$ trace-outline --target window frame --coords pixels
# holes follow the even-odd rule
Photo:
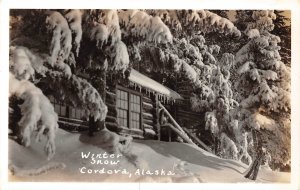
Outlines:
[[[142,107],[143,101],[143,93],[127,88],[124,87],[119,85],[116,85],[116,102],[117,100],[117,90],[119,90],[124,91],[128,93],[128,104],[127,121],[127,125],[128,125],[127,129],[132,130],[134,129],[143,131],[144,126],[143,125],[143,111]],[[131,125],[132,121],[131,120],[131,108],[130,95],[132,94],[140,97],[140,111],[139,116],[140,114],[140,119],[139,123],[140,127],[138,128],[132,128]],[[116,109],[118,109],[117,105],[116,104]],[[118,119],[118,114],[117,117]],[[124,127],[123,125],[122,127]]]
[[[64,102],[62,101],[58,101],[54,96],[50,95],[51,96],[46,96],[49,98],[50,102],[53,106],[55,112],[58,116],[59,117],[67,118],[75,120],[81,120],[83,121],[85,119],[82,119],[84,116],[82,112],[83,112],[83,109],[80,109],[76,107],[64,104]],[[63,116],[62,113],[62,107],[65,107],[65,113]],[[59,112],[56,112],[56,106],[59,110]],[[74,112],[74,117],[72,117],[73,115],[73,110]],[[78,116],[78,112],[80,117],[76,117]]]

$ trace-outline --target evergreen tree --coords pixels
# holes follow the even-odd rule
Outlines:
[[[231,129],[227,128],[227,124],[231,121],[229,110],[233,108],[238,103],[233,100],[233,96],[229,79],[231,75],[229,71],[234,61],[234,55],[226,53],[222,54],[220,60],[217,58],[221,48],[215,44],[207,45],[205,36],[209,39],[215,35],[222,36],[227,39],[237,39],[240,35],[240,31],[227,19],[219,16],[209,11],[195,11],[190,10],[186,11],[180,11],[176,12],[177,17],[174,17],[174,12],[170,11],[151,11],[155,15],[163,15],[162,18],[167,24],[176,26],[179,32],[175,33],[172,44],[166,44],[162,46],[149,47],[147,43],[147,48],[150,55],[152,65],[150,71],[156,70],[161,73],[166,74],[167,81],[173,81],[174,84],[177,78],[187,78],[192,87],[190,93],[190,105],[192,109],[198,112],[206,112],[206,127],[215,137],[216,146],[215,150],[217,154],[225,158],[233,158],[238,159],[236,146],[232,140],[233,133]],[[191,22],[186,22],[186,20],[191,20]],[[146,59],[142,58],[143,62]]]
[[[235,61],[240,77],[236,84],[240,90],[239,93],[240,108],[239,113],[239,127],[247,131],[251,131],[255,149],[255,159],[252,163],[245,177],[255,180],[260,166],[264,158],[264,154],[270,153],[273,160],[281,159],[281,163],[286,162],[289,158],[288,154],[290,145],[289,128],[290,120],[289,116],[290,112],[290,68],[280,61],[279,46],[280,38],[270,33],[274,28],[273,20],[275,20],[276,16],[273,11],[254,11],[252,17],[256,22],[249,23],[245,31],[249,38],[249,42],[245,45],[237,52]]]

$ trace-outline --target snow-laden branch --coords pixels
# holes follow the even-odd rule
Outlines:
[[[43,60],[38,56],[37,56],[25,47],[19,46],[15,47],[13,45],[10,49],[11,56],[10,63],[10,69],[14,74],[17,79],[22,80],[22,79],[27,80],[31,78],[34,79],[35,72],[38,72],[40,75],[45,76],[45,73],[47,69],[43,66]]]
[[[117,71],[122,71],[124,74],[124,71],[128,68],[129,64],[129,57],[126,45],[121,41],[115,43],[114,47],[110,56],[111,56],[113,60],[112,64],[114,65],[108,67],[111,69]]]
[[[54,11],[46,18],[46,23],[49,31],[51,31],[53,36],[52,37],[50,49],[51,60],[51,64],[55,64],[57,60],[65,61],[68,58],[72,48],[72,34],[67,21],[65,17],[58,12]]]
[[[102,121],[106,118],[107,110],[107,106],[106,106],[97,90],[86,80],[76,76],[77,75],[72,75],[69,79],[65,79],[63,74],[59,72],[55,71],[49,71],[49,78],[52,82],[51,81],[50,87],[54,89],[58,86],[60,86],[60,90],[57,92],[61,99],[66,99],[67,102],[70,102],[78,108],[80,108],[84,110],[87,118],[90,115],[94,117],[95,121],[98,120]]]
[[[101,45],[108,43],[109,37],[111,40],[111,45],[114,45],[116,42],[121,41],[121,33],[118,14],[116,10],[93,10],[89,12],[90,16],[96,18],[94,21],[92,30],[90,32],[90,38],[91,40],[95,40],[97,42],[97,46],[101,47],[103,46]],[[100,46],[99,45],[100,42]]]
[[[275,130],[278,127],[275,121],[275,120],[272,119],[257,112],[255,113],[254,113],[247,118],[248,125],[250,125],[255,129],[257,130],[264,129],[271,131]]]
[[[40,140],[41,136],[44,135],[47,137],[45,148],[49,160],[54,154],[55,152],[55,141],[54,143],[55,136],[55,132],[58,126],[57,122],[58,120],[57,114],[55,113],[52,105],[48,99],[42,92],[39,88],[38,88],[32,83],[26,80],[17,80],[13,73],[9,73],[9,97],[14,95],[23,100],[24,100],[24,104],[20,105],[22,117],[18,124],[20,127],[22,142],[26,147],[30,145],[31,141],[31,137],[33,133],[37,131],[36,139]]]
[[[249,32],[253,29],[257,29],[260,33],[265,33],[265,31],[271,31],[273,30],[275,25],[274,26],[273,20],[277,19],[276,18],[276,16],[273,10],[260,10],[258,11],[254,11],[252,15],[252,18],[257,21],[256,22],[248,24],[248,25],[245,31],[246,34],[249,34],[249,38],[251,36],[253,36],[253,32]],[[255,31],[256,35],[258,34]]]
[[[120,9],[118,13],[120,21],[120,25],[124,27],[124,31],[125,36],[129,36],[130,35],[138,37],[142,37],[148,40],[148,41],[152,41],[158,43],[162,43],[171,42],[173,37],[169,29],[162,21],[160,17],[156,16],[153,17],[144,11],[134,10],[128,10],[124,11]]]
[[[65,17],[69,23],[70,28],[75,35],[74,44],[75,42],[76,49],[76,53],[78,57],[80,47],[80,43],[82,38],[82,32],[83,34],[82,27],[82,15],[83,13],[79,10],[75,9],[70,11],[65,15]]]
[[[223,33],[226,35],[233,35],[237,37],[241,37],[241,32],[234,25],[231,21],[225,18],[221,17],[216,14],[206,10],[152,10],[153,14],[158,16],[165,22],[177,31],[185,30],[187,29],[191,29],[195,31],[200,31],[204,33],[215,32]]]

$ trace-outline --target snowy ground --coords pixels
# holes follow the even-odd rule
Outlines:
[[[70,133],[59,129],[57,133],[56,140],[57,149],[54,158],[48,161],[43,151],[43,143],[32,143],[31,147],[27,148],[21,146],[12,140],[9,140],[9,159],[10,165],[14,170],[9,175],[10,181],[69,181],[84,182],[84,181],[111,182],[203,182],[207,183],[214,182],[230,183],[235,182],[253,182],[243,177],[243,172],[247,169],[246,165],[236,161],[221,159],[197,147],[182,143],[139,140],[134,140],[127,156],[119,156],[119,158],[97,158],[94,160],[89,157],[88,159],[82,158],[82,153],[98,154],[98,156],[102,156],[107,150],[91,144],[86,134]],[[290,173],[274,172],[262,169],[256,181],[260,183],[290,183]],[[104,161],[118,163],[114,165],[108,164],[102,164],[106,162]],[[108,173],[103,174],[98,173],[102,168]],[[143,174],[142,170],[154,173],[154,174]],[[118,174],[107,174],[110,172],[118,172]],[[92,174],[88,174],[88,169],[91,169]],[[97,139],[91,139],[90,141],[97,141]],[[118,157],[117,152],[113,157]],[[168,174],[169,171],[169,176],[163,174]]]

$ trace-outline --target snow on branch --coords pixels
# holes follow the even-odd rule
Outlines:
[[[273,101],[269,103],[269,105],[272,110],[280,112],[282,110],[287,111],[285,112],[290,111],[291,107],[291,104],[290,91],[285,90],[281,88],[276,87],[272,87],[273,92],[277,94],[276,98],[275,96],[273,100]]]
[[[91,35],[90,36],[91,40],[95,40],[98,47],[102,47],[104,43],[105,44],[106,44],[108,40],[109,36],[109,32],[107,26],[103,24],[95,24],[95,25],[91,31]],[[100,41],[100,46],[99,44]]]
[[[76,53],[78,57],[80,47],[80,43],[82,38],[82,32],[83,34],[82,27],[82,12],[80,10],[76,9],[69,11],[65,16],[67,20],[69,23],[70,27],[72,31],[75,35],[74,44],[75,42],[76,49]]]
[[[221,133],[220,142],[221,156],[224,158],[228,159],[232,159],[237,160],[238,158],[238,150],[235,144],[225,133]]]
[[[58,85],[62,88],[56,93],[63,93],[61,94],[57,94],[60,98],[65,99],[70,102],[77,107],[83,109],[85,112],[87,117],[90,115],[94,117],[95,121],[98,120],[102,121],[106,118],[107,110],[107,106],[106,106],[97,90],[86,80],[76,76],[77,75],[73,75],[67,80],[65,80],[62,73],[55,71],[49,71],[49,76],[52,80],[52,84],[56,84],[51,88],[56,88]]]
[[[182,26],[180,21],[177,15],[177,11],[175,10],[154,10],[156,16],[160,17],[164,22],[170,25],[176,29],[176,30],[180,31],[182,30]]]
[[[40,140],[42,135],[45,135],[47,138],[45,149],[49,160],[54,155],[55,151],[55,141],[54,143],[56,129],[58,128],[58,123],[57,125],[58,118],[57,114],[56,114],[52,105],[46,96],[42,92],[39,88],[38,88],[32,83],[26,80],[18,80],[11,72],[9,75],[9,97],[15,95],[20,99],[24,100],[24,104],[20,105],[22,117],[18,124],[21,130],[22,143],[27,147],[31,144],[31,137],[33,133],[37,131],[36,139]]]
[[[258,94],[262,102],[269,103],[277,96],[277,94],[273,92],[273,91],[268,84],[264,81],[259,85],[259,90]]]
[[[68,58],[72,48],[72,34],[67,21],[59,12],[54,11],[46,18],[46,22],[48,30],[52,32],[53,36],[52,37],[50,50],[51,58],[51,64],[54,65],[58,59],[63,61],[67,59]]]
[[[160,17],[148,15],[145,11],[133,10],[119,10],[119,14],[120,24],[124,26],[124,32],[126,36],[130,35],[138,37],[142,37],[148,40],[148,41],[152,41],[158,43],[163,43],[172,42],[172,35],[169,29],[162,21]]]
[[[248,118],[250,126],[251,126],[258,130],[263,129],[265,129],[271,131],[275,130],[277,126],[276,122],[273,119],[269,118],[268,117],[256,112],[256,113],[253,114]]]
[[[238,68],[237,73],[240,74],[247,72],[249,72],[253,67],[255,64],[255,63],[251,61],[248,61],[246,62],[241,66]]]
[[[121,32],[119,24],[119,19],[118,14],[116,10],[102,10],[102,17],[100,18],[103,22],[100,21],[100,23],[102,23],[106,25],[108,29],[109,33],[111,37],[112,44],[121,40]]]
[[[114,46],[113,53],[112,51],[113,62],[113,66],[111,67],[113,70],[122,71],[124,74],[124,71],[128,68],[129,64],[129,57],[126,45],[121,41],[118,41]]]
[[[225,54],[222,54],[221,60],[217,62],[220,67],[224,70],[230,71],[229,70],[232,66],[234,64],[235,56],[233,54],[227,53],[223,53]]]
[[[110,38],[111,45],[114,45],[116,42],[121,41],[121,32],[119,22],[119,17],[117,11],[118,10],[93,10],[91,11],[90,12],[90,16],[91,15],[96,18],[96,19],[93,24],[93,28],[91,31],[90,37],[92,40],[96,40],[98,46],[100,41],[100,47],[108,42]]]
[[[206,130],[210,130],[213,135],[218,136],[219,131],[218,122],[216,117],[216,113],[214,111],[212,112],[206,112],[205,115],[205,128]]]
[[[10,49],[11,56],[10,61],[10,71],[14,74],[17,79],[22,80],[22,79],[27,80],[30,78],[34,79],[35,71],[44,76],[47,69],[43,66],[43,61],[40,57],[33,54],[30,50],[25,47],[20,46],[14,47],[13,45]]]
[[[221,17],[216,14],[206,10],[153,10],[152,13],[157,16],[161,18],[167,24],[175,29],[175,31],[189,28],[197,31],[199,30],[204,33],[215,32],[223,33],[227,35],[230,34],[240,38],[241,32],[234,25],[231,21],[225,18]]]
[[[11,54],[10,63],[10,71],[14,74],[16,78],[20,80],[25,79],[23,80],[28,80],[29,78],[35,80],[35,73],[37,73],[45,77],[47,73],[48,69],[45,65],[44,63],[50,63],[51,66],[51,59],[49,56],[43,57],[29,50],[28,48],[20,46],[15,46],[17,47],[11,46],[13,47],[10,47]],[[55,68],[64,73],[64,75],[69,79],[72,74],[72,73],[69,65],[60,60],[59,60],[55,63],[57,64],[52,65],[54,69]]]
[[[35,72],[33,67],[32,66],[31,61],[28,54],[28,50],[27,52],[26,49],[20,48],[16,48],[12,47],[13,51],[12,55],[12,59],[10,62],[10,67],[11,69],[18,79],[22,79],[27,80],[30,78],[33,78]]]
[[[261,33],[264,33],[273,30],[275,25],[273,24],[273,20],[277,19],[276,18],[276,15],[273,10],[260,10],[258,11],[254,11],[252,15],[252,18],[257,21],[256,22],[248,24],[247,29],[246,27],[245,33],[248,34],[249,37],[254,35],[253,31],[254,33],[253,29],[256,29],[257,31],[255,31],[255,35],[258,36],[257,32],[258,30],[260,34]]]
[[[73,85],[78,91],[78,92],[77,96],[83,101],[82,104],[86,111],[94,117],[95,121],[98,120],[103,121],[106,117],[107,111],[107,107],[100,96],[96,89],[91,86],[86,80],[72,75],[71,82]]]
[[[260,34],[258,29],[252,29],[248,31],[247,31],[246,35],[250,38],[260,37]]]

